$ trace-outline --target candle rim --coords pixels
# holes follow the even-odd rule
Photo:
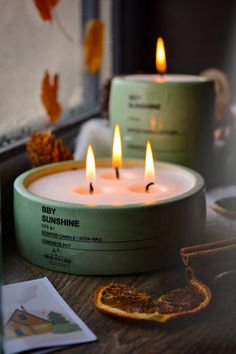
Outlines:
[[[124,209],[129,210],[144,207],[152,208],[153,207],[160,207],[164,205],[187,199],[199,192],[205,189],[205,183],[203,177],[197,172],[187,167],[172,163],[166,162],[155,162],[155,165],[165,167],[171,166],[189,173],[195,178],[195,182],[194,186],[182,194],[162,200],[148,204],[149,203],[138,203],[122,205],[110,205],[104,204],[88,205],[61,201],[50,199],[36,195],[29,191],[27,187],[34,181],[41,177],[60,172],[64,172],[69,169],[65,167],[70,167],[69,170],[75,168],[82,168],[84,164],[84,161],[71,160],[69,161],[54,163],[34,168],[25,172],[16,178],[14,182],[14,189],[26,198],[36,203],[43,204],[47,203],[48,206],[61,207],[65,207],[73,209],[79,208],[84,209],[88,208],[110,210]],[[104,159],[97,159],[97,167],[108,167],[106,166],[100,166],[100,163],[111,163],[111,159]],[[124,167],[127,162],[132,162],[135,168],[135,163],[144,161],[140,159],[124,159]],[[27,185],[27,180],[36,176],[35,175],[39,177],[33,179]],[[53,170],[50,174],[44,172]]]
[[[144,74],[139,74],[121,75],[114,78],[114,80],[119,79],[125,79],[126,81],[133,82],[133,81],[138,82],[153,84],[165,84],[172,85],[181,84],[190,84],[188,85],[195,84],[193,85],[210,82],[214,82],[212,79],[204,77],[199,75],[181,74],[176,74],[178,73],[172,74],[161,74],[163,75],[156,73],[142,73]],[[145,79],[145,76],[147,76],[162,80],[162,81],[158,82],[153,80]],[[174,79],[181,76],[187,80],[183,80],[175,81]],[[169,77],[173,78],[173,81],[165,81],[165,78],[169,79]],[[188,78],[191,79],[191,80],[186,79]]]

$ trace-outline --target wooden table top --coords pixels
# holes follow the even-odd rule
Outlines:
[[[94,292],[98,285],[114,282],[121,282],[137,288],[152,295],[160,295],[169,290],[185,285],[184,268],[181,263],[173,267],[148,273],[125,276],[78,276],[54,272],[31,264],[23,259],[17,252],[13,245],[5,250],[4,272],[5,284],[45,277],[46,276],[65,300],[71,307],[98,337],[98,341],[91,343],[69,347],[56,352],[63,354],[97,353],[102,354],[140,354],[162,354],[221,353],[231,354],[236,352],[236,275],[215,283],[212,288],[213,300],[209,307],[203,312],[187,318],[173,320],[166,324],[150,323],[135,321],[130,321],[109,317],[97,311],[93,303]],[[236,220],[232,220],[222,216],[213,211],[209,205],[216,199],[221,196],[236,194],[236,187],[215,190],[208,194],[207,223],[206,233],[208,241],[236,236]]]

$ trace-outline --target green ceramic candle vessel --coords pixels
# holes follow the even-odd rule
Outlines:
[[[14,184],[14,207],[16,238],[19,252],[28,261],[40,266],[57,271],[83,275],[97,275],[128,274],[149,271],[173,264],[180,261],[179,253],[180,247],[202,242],[204,238],[205,216],[205,204],[204,181],[199,174],[187,168],[169,163],[156,163],[155,165],[160,174],[170,177],[174,174],[191,182],[189,188],[184,192],[172,197],[170,192],[169,198],[132,204],[105,205],[93,203],[89,201],[87,205],[80,203],[78,194],[78,203],[55,200],[37,195],[30,191],[30,186],[36,181],[48,176],[53,179],[58,173],[70,171],[72,173],[83,172],[85,163],[76,161],[68,161],[29,170],[18,177]],[[142,168],[145,163],[141,160],[125,160],[123,168],[127,171],[135,171],[135,168]],[[98,174],[100,168],[110,168],[111,160],[102,159],[97,161]],[[137,193],[131,189],[126,193],[129,199],[129,193],[136,198]],[[122,183],[110,180],[110,186],[116,183]],[[132,185],[133,181],[129,179],[126,184]],[[98,198],[102,201],[102,191]],[[107,185],[105,180],[102,185]]]

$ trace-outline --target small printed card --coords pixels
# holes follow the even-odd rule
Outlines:
[[[69,345],[94,341],[97,339],[96,337],[85,324],[72,310],[66,303],[47,278],[43,278],[24,282],[2,286],[2,306],[3,322],[4,344],[4,353],[9,354],[18,353],[27,350],[49,348],[61,346],[63,347]]]

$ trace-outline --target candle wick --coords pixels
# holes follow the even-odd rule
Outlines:
[[[120,178],[119,169],[118,167],[115,167],[116,178],[119,179]]]
[[[92,182],[90,182],[89,187],[89,193],[92,194],[93,194],[94,190],[94,188]]]
[[[145,188],[145,192],[148,192],[151,185],[154,185],[154,182],[151,182],[147,184]]]

